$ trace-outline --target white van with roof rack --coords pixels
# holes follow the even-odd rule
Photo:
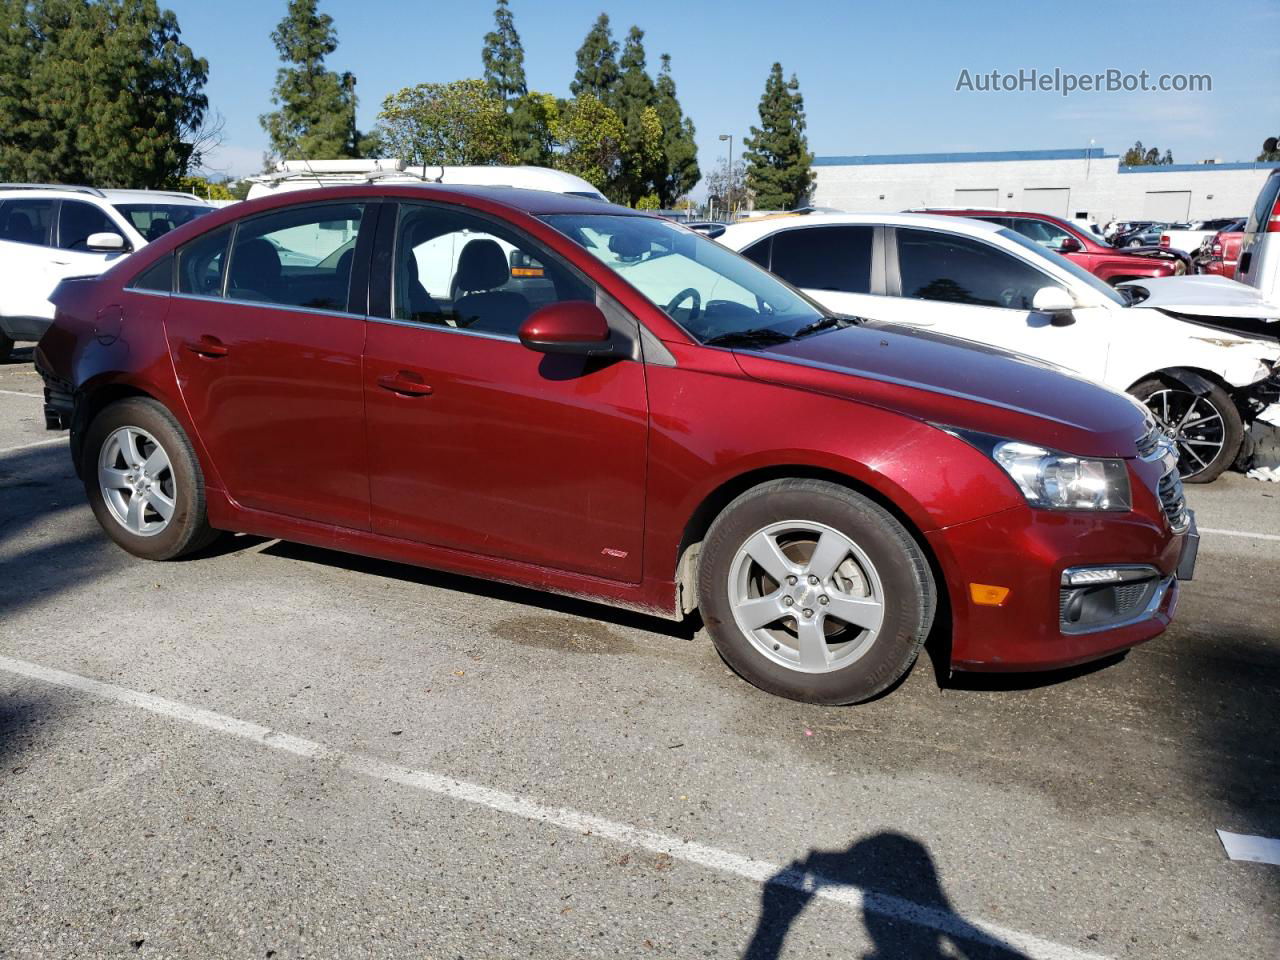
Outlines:
[[[212,205],[190,193],[44,184],[14,184],[0,184],[0,363],[9,358],[15,342],[38,341],[53,320],[54,308],[48,297],[65,277],[97,276],[116,261],[179,226],[214,209]]]
[[[343,159],[339,160],[287,160],[278,162],[275,170],[247,178],[252,183],[246,199],[311,188],[378,182],[422,182],[478,186],[497,186],[539,190],[606,201],[600,191],[585,179],[566,172],[535,166],[474,166],[408,165],[400,159]]]

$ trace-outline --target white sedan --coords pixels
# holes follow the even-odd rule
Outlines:
[[[1183,477],[1204,483],[1214,478],[1235,461],[1243,442],[1244,423],[1275,399],[1280,376],[1280,306],[1265,301],[1257,291],[1223,278],[1196,276],[1134,281],[1115,290],[1078,266],[1010,230],[983,221],[919,214],[813,214],[770,218],[730,226],[717,240],[773,271],[834,312],[923,327],[1049,361],[1136,396],[1147,405],[1178,444]]]

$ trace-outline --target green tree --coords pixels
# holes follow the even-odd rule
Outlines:
[[[1280,144],[1277,137],[1268,137],[1264,142],[1260,153],[1257,158],[1257,162],[1265,162],[1280,161]]]
[[[286,14],[271,35],[281,60],[288,65],[278,70],[271,101],[280,108],[259,118],[260,123],[269,136],[272,152],[283,159],[325,159],[360,156],[368,143],[356,127],[356,77],[350,72],[339,73],[326,69],[325,58],[337,49],[337,34],[331,16],[318,13],[317,0],[289,0]]]
[[[213,182],[202,176],[182,176],[176,184],[177,189],[195,194],[203,199],[216,200],[229,200],[238,199],[233,194],[227,183],[221,182]]]
[[[511,162],[514,153],[503,102],[491,95],[484,80],[471,78],[447,83],[425,83],[403,89],[386,97],[379,115],[381,140],[387,152],[412,164],[447,165],[491,165]]]
[[[747,187],[753,193],[757,206],[766,209],[791,209],[799,205],[807,195],[812,182],[812,155],[808,150],[803,99],[795,75],[784,82],[781,64],[774,62],[759,104],[760,127],[751,127],[751,136],[744,141]]]
[[[592,93],[585,93],[562,105],[551,128],[557,147],[555,166],[585,179],[613,199],[621,199],[616,195],[617,179],[622,165],[625,130],[616,113]]]
[[[0,179],[87,183],[107,187],[167,187],[199,163],[202,134],[208,103],[203,91],[208,65],[181,41],[180,23],[171,11],[161,11],[153,0],[0,0],[5,25],[0,30]]]
[[[671,56],[664,53],[661,57],[662,66],[656,84],[656,108],[663,131],[663,149],[665,157],[665,172],[655,187],[663,208],[669,208],[698,183],[701,173],[698,165],[694,124],[684,114],[677,98],[675,83],[671,75]]]
[[[541,166],[553,165],[555,148],[554,127],[559,115],[559,106],[556,98],[550,94],[534,91],[528,93],[517,101],[510,115],[511,136],[515,155],[520,163]]]
[[[1170,165],[1174,162],[1172,153],[1169,149],[1162,155],[1157,147],[1146,148],[1139,139],[1122,157],[1121,166]]]
[[[638,26],[632,26],[625,41],[620,62],[621,74],[615,86],[612,105],[625,129],[624,158],[617,192],[633,207],[643,197],[657,192],[657,186],[665,177],[664,134],[659,116],[655,110],[658,98],[656,87],[647,70],[643,39],[644,33]]]
[[[527,93],[527,89],[524,69],[524,53],[507,0],[498,0],[495,12],[495,29],[485,34],[482,55],[484,79],[490,94],[511,107]]]
[[[617,59],[618,47],[612,36],[609,17],[601,12],[576,54],[577,69],[569,88],[575,98],[589,94],[607,106],[613,106],[613,97],[620,75]]]

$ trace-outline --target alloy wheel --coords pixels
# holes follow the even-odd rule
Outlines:
[[[150,433],[138,427],[126,426],[112,432],[101,446],[98,463],[98,481],[102,496],[111,516],[129,532],[138,536],[153,536],[167,529],[175,510],[177,490],[175,476],[168,454]]]
[[[830,526],[812,521],[785,521],[766,526],[747,539],[735,554],[729,573],[729,599],[735,622],[757,651],[772,661],[797,672],[826,673],[841,669],[861,658],[874,644],[884,619],[884,589],[874,564],[855,542]]]
[[[1221,414],[1208,399],[1185,390],[1166,388],[1152,393],[1145,401],[1163,431],[1175,441],[1179,457],[1179,474],[1185,480],[1206,470],[1222,453],[1227,437],[1226,425]]]

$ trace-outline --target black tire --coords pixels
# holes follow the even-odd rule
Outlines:
[[[1210,483],[1236,461],[1243,443],[1244,427],[1240,412],[1231,397],[1219,385],[1211,383],[1208,394],[1199,395],[1183,384],[1171,378],[1151,377],[1133,386],[1131,393],[1149,407],[1166,431],[1173,433],[1179,449],[1179,472],[1185,483]],[[1220,419],[1220,424],[1211,424],[1197,432],[1188,429],[1180,437],[1175,426],[1190,404],[1197,401],[1209,405]],[[1219,445],[1215,453],[1209,458],[1209,440]],[[1168,405],[1170,423],[1165,422],[1166,400]]]
[[[0,363],[7,362],[11,356],[15,343],[15,341],[4,334],[0,332]]]
[[[95,416],[86,433],[82,455],[83,480],[90,505],[104,531],[125,550],[141,558],[160,561],[173,559],[199,550],[213,542],[220,534],[207,523],[204,477],[193,448],[179,423],[163,405],[151,398],[133,397],[110,404]],[[103,446],[114,432],[123,427],[138,427],[154,438],[167,454],[175,488],[173,513],[166,528],[152,535],[139,535],[127,529],[108,507],[98,478],[98,465]]]
[[[915,540],[893,515],[867,498],[832,482],[807,479],[787,479],[767,482],[740,495],[714,521],[704,541],[699,560],[698,598],[703,619],[721,657],[744,679],[767,692],[802,702],[832,705],[856,703],[875,697],[899,680],[913,664],[933,622],[936,605],[936,590],[929,564]],[[777,663],[760,650],[734,619],[729,580],[738,551],[752,536],[773,524],[792,521],[817,523],[838,531],[856,544],[873,564],[883,588],[883,621],[872,644],[853,663],[827,672],[806,672]]]

